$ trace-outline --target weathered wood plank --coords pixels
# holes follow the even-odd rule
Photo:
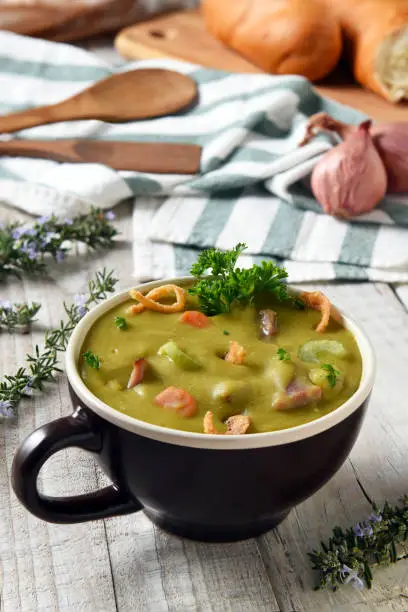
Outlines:
[[[330,285],[323,288],[330,297],[363,324],[373,343],[378,361],[377,379],[368,414],[362,431],[349,459],[339,472],[323,489],[295,509],[277,531],[260,538],[259,543],[263,558],[268,567],[276,596],[282,611],[311,611],[352,610],[376,612],[387,610],[405,612],[408,608],[408,562],[403,561],[389,569],[376,571],[373,590],[356,591],[350,587],[344,587],[335,593],[311,591],[314,579],[306,553],[318,545],[320,540],[329,538],[333,525],[349,526],[366,517],[371,509],[364,493],[380,504],[386,499],[397,501],[400,496],[408,491],[408,474],[406,466],[408,451],[408,424],[406,398],[408,383],[406,372],[406,357],[408,353],[408,315],[389,287],[382,285],[359,284],[355,285]]]
[[[19,443],[38,426],[72,411],[65,379],[60,376],[56,384],[48,386],[47,391],[36,398],[25,402],[20,407],[18,421],[0,423],[0,555],[4,568],[3,604],[5,612],[64,611],[76,610],[110,612],[117,610],[104,525],[102,521],[81,525],[51,525],[38,520],[23,509],[11,491],[10,474],[12,458]],[[31,352],[35,343],[42,345],[44,329],[56,325],[63,314],[62,303],[64,299],[69,302],[74,294],[86,290],[87,279],[98,269],[109,263],[106,254],[85,254],[81,247],[65,264],[51,265],[48,277],[40,280],[12,281],[0,288],[0,297],[15,300],[41,301],[42,308],[32,333],[23,337],[0,333],[0,375],[13,371],[24,362],[26,352]],[[72,450],[60,453],[51,459],[44,468],[41,479],[44,490],[53,496],[88,491],[100,487],[101,476],[96,473],[94,459],[86,453]],[[118,249],[124,260],[128,260],[129,245],[125,244],[125,249]],[[16,216],[9,210],[1,209],[1,217]],[[123,210],[128,211],[128,205],[124,205]]]
[[[127,517],[108,519],[106,526],[119,612],[151,611],[156,612],[213,611],[218,612],[275,611],[279,610],[268,576],[254,540],[241,543],[225,545],[211,545],[192,542],[169,535],[154,527],[141,512]]]

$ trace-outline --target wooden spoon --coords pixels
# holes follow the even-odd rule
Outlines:
[[[106,78],[68,99],[56,104],[36,108],[0,117],[0,133],[8,133],[36,126],[63,121],[69,121],[81,119],[98,119],[113,122],[121,122],[156,117],[174,113],[192,104],[197,97],[197,86],[194,80],[187,76],[176,72],[163,69],[141,69],[116,74]]]
[[[155,142],[151,143],[145,142],[101,141],[81,139],[79,140],[59,140],[51,141],[29,140],[17,140],[0,142],[0,155],[49,159],[61,162],[78,163],[100,163],[117,170],[127,170],[143,172],[175,174],[195,174],[200,170],[201,146],[189,144],[167,143]]]

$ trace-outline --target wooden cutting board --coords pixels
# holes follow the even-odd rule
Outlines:
[[[246,73],[258,73],[262,71],[217,41],[207,31],[198,10],[185,10],[166,14],[124,29],[117,35],[115,43],[117,49],[122,56],[129,59],[172,58],[200,64],[206,67]],[[324,95],[360,110],[378,121],[408,121],[408,104],[394,105],[355,84],[345,69],[339,68],[324,81],[316,84],[316,89]]]

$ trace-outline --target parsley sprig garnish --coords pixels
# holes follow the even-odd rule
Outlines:
[[[327,371],[327,379],[330,387],[333,388],[335,387],[337,380],[337,378],[340,374],[340,372],[331,365],[326,363],[321,365],[321,368]]]
[[[101,361],[99,357],[89,349],[83,354],[83,358],[87,365],[94,369],[99,369],[101,364]]]
[[[122,331],[127,329],[127,322],[125,318],[121,316],[116,316],[114,320],[115,326]]]
[[[289,352],[282,348],[277,349],[277,353],[279,360],[284,361],[290,361],[291,359]]]
[[[192,266],[190,271],[193,276],[197,278],[197,283],[188,291],[192,295],[196,295],[202,312],[209,316],[229,312],[234,304],[246,305],[252,302],[257,294],[263,292],[271,292],[281,301],[291,300],[295,301],[289,294],[285,280],[288,272],[271,261],[264,261],[259,265],[254,264],[251,268],[245,269],[237,268],[236,263],[238,258],[247,247],[245,243],[238,243],[232,250],[223,251],[213,248],[204,251],[200,254],[196,263]],[[204,276],[207,272],[210,276]]]

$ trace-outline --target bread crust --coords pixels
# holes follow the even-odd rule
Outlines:
[[[331,72],[338,62],[342,49],[342,41],[339,23],[334,17],[329,7],[321,0],[203,0],[202,10],[209,32],[250,61],[264,70],[276,74],[299,74],[313,81],[321,79]]]

